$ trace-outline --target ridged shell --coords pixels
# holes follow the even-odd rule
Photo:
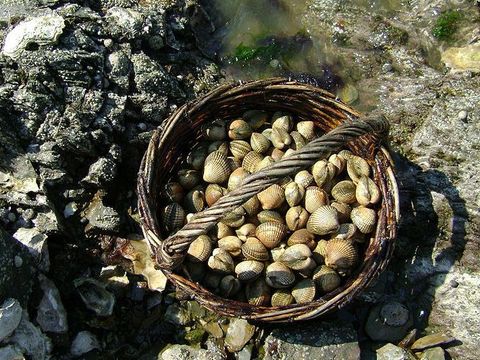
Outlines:
[[[262,154],[266,153],[269,148],[270,148],[271,144],[271,142],[264,135],[260,133],[254,132],[251,136],[250,141],[250,145],[252,150]]]
[[[281,158],[286,158],[286,157],[290,156],[295,153],[295,150],[294,150],[290,148],[286,150],[283,157]]]
[[[212,122],[205,125],[202,129],[204,137],[209,140],[214,141],[223,140],[226,138],[227,134],[226,124],[224,120],[216,120]]]
[[[380,191],[378,187],[373,180],[365,176],[361,176],[357,184],[356,191],[356,198],[359,204],[366,206],[370,204],[376,204],[380,199],[381,195]]]
[[[314,300],[315,297],[316,289],[314,281],[310,279],[304,279],[297,283],[292,290],[292,295],[295,299],[296,303],[301,304],[308,303]]]
[[[224,276],[223,274],[215,272],[210,271],[205,274],[205,276],[203,280],[203,284],[208,288],[213,290],[217,290],[221,281]]]
[[[263,155],[260,154],[254,151],[250,151],[252,152],[247,153],[244,158],[242,162],[242,166],[246,171],[253,172],[255,171],[257,166],[263,159]]]
[[[281,243],[279,246],[274,248],[270,250],[271,257],[273,261],[280,261],[280,257],[282,256],[285,251],[287,247],[285,243]]]
[[[196,186],[200,183],[201,178],[199,173],[197,170],[185,169],[180,169],[177,174],[178,178],[178,181],[183,188],[189,190]]]
[[[208,267],[214,271],[221,273],[230,274],[228,273],[233,273],[235,267],[234,262],[230,254],[226,250],[218,248],[215,248],[212,253],[208,260]]]
[[[189,153],[186,159],[187,164],[188,164],[196,170],[200,170],[203,168],[204,164],[207,154],[207,148],[205,147],[197,147]]]
[[[208,145],[207,153],[210,154],[213,152],[217,151],[224,154],[228,156],[229,147],[227,142],[223,141],[213,141],[215,142],[211,142],[209,146]]]
[[[183,199],[184,195],[184,190],[180,183],[176,182],[167,182],[169,183],[165,184],[161,193],[162,198],[170,202],[176,202],[180,203]]]
[[[313,121],[302,121],[297,123],[296,128],[299,133],[306,139],[310,141],[314,139],[316,135],[315,130],[315,126]]]
[[[243,119],[248,122],[251,128],[255,130],[258,129],[264,125],[268,120],[268,115],[266,112],[258,110],[250,110],[245,112],[242,116]]]
[[[237,235],[237,236],[240,240],[245,241],[250,237],[255,237],[256,225],[251,223],[246,223],[239,228],[235,231]]]
[[[285,215],[287,227],[292,231],[295,231],[301,229],[305,227],[309,218],[309,214],[303,207],[299,206],[295,206],[295,207],[290,208]]]
[[[223,183],[228,180],[231,173],[231,167],[230,162],[227,156],[223,153],[219,151],[215,151],[210,154],[206,157],[203,176],[203,180],[209,183]]]
[[[285,225],[280,223],[274,222],[266,222],[259,225],[256,230],[256,236],[269,250],[279,245],[280,242],[284,239],[287,234],[288,229]]]
[[[219,222],[215,227],[215,235],[218,240],[227,236],[233,236],[234,234],[234,232],[232,228],[225,224],[221,222]]]
[[[346,160],[342,157],[337,154],[333,154],[329,157],[328,161],[337,167],[337,174],[340,174],[344,169],[346,164]]]
[[[318,187],[324,188],[333,179],[336,174],[337,169],[334,165],[325,160],[320,160],[313,165],[312,170],[312,174],[316,183]]]
[[[332,202],[330,205],[336,209],[338,214],[339,222],[343,223],[349,221],[351,212],[351,208],[348,204],[336,202]]]
[[[178,203],[173,203],[168,205],[163,209],[161,219],[162,217],[162,223],[165,229],[169,232],[171,232],[180,228],[185,224],[185,220],[186,214],[184,210]]]
[[[242,206],[245,210],[248,215],[253,216],[257,214],[261,209],[261,205],[256,194],[254,196],[245,202]]]
[[[348,161],[350,157],[354,156],[352,152],[349,150],[343,149],[345,150],[341,150],[338,154],[338,156],[343,158],[346,161]]]
[[[292,180],[285,188],[285,198],[288,204],[292,207],[298,205],[302,201],[305,194],[305,190],[302,185],[300,185]]]
[[[279,185],[275,184],[257,194],[259,200],[263,209],[268,210],[275,209],[281,206],[285,200],[285,194],[283,189]]]
[[[246,139],[250,137],[252,133],[252,129],[250,125],[245,121],[241,119],[238,119],[231,122],[229,128],[228,135],[230,139],[235,140],[239,140]]]
[[[337,232],[333,233],[331,236],[332,240],[334,238],[345,240],[349,240],[354,238],[357,232],[357,228],[354,224],[350,223],[345,223],[341,224]]]
[[[296,244],[304,244],[308,246],[309,248],[313,250],[316,246],[315,237],[315,235],[311,233],[306,229],[299,229],[292,233],[288,239],[287,244],[288,246],[292,246]]]
[[[258,172],[268,167],[274,163],[276,161],[270,156],[265,156],[257,165],[255,169],[255,172]]]
[[[253,260],[246,260],[237,264],[235,268],[235,273],[237,274],[237,278],[242,281],[250,281],[258,277],[262,272],[264,268],[264,263],[259,261]]]
[[[298,270],[297,274],[303,278],[311,278],[311,277],[313,270],[319,265],[314,261],[313,257],[309,257],[311,258],[306,259],[305,264],[304,262],[303,268]]]
[[[295,175],[294,181],[306,189],[309,186],[313,183],[314,179],[313,175],[309,172],[306,170],[302,170]]]
[[[279,128],[280,128],[286,131],[286,132],[290,132],[293,128],[293,120],[291,116],[286,114],[283,114],[279,112],[276,113],[272,115],[272,129]]]
[[[325,262],[325,258],[326,250],[325,252],[327,241],[322,239],[320,240],[319,240],[315,248],[312,253],[313,257],[313,259],[317,262],[315,263],[321,264]]]
[[[279,149],[283,149],[285,148],[292,143],[292,139],[288,132],[285,129],[281,128],[272,128],[271,141],[274,147]]]
[[[321,265],[314,270],[312,278],[316,284],[319,291],[323,293],[327,293],[339,287],[341,283],[341,279],[337,272],[325,265]]]
[[[268,305],[270,301],[271,293],[270,287],[266,284],[265,280],[261,277],[251,282],[247,283],[245,291],[246,293],[247,300],[250,304],[259,306],[262,305]]]
[[[308,259],[312,256],[312,252],[308,246],[304,244],[296,244],[286,248],[284,252],[280,256],[278,260],[290,268],[294,270],[301,270],[306,268],[310,262]]]
[[[234,228],[237,228],[243,225],[245,221],[245,211],[242,206],[228,213],[222,218],[221,222],[222,222],[227,225]]]
[[[193,189],[187,193],[185,197],[184,203],[185,207],[186,210],[192,212],[198,212],[203,210],[205,206],[206,201],[205,200],[205,195],[203,191],[201,190]]]
[[[201,235],[195,239],[189,246],[187,253],[187,258],[192,262],[205,262],[210,256],[212,252],[213,248],[211,239],[206,235]]]
[[[331,193],[335,200],[342,203],[351,204],[356,201],[355,191],[356,193],[356,185],[352,181],[348,180],[344,180],[339,182],[332,188]]]
[[[307,140],[298,132],[296,131],[292,131],[290,134],[291,138],[292,137],[294,145],[293,148],[294,150],[298,150],[302,148],[307,144]]]
[[[279,212],[271,210],[262,210],[264,211],[260,211],[257,215],[257,217],[260,223],[273,222],[277,222],[283,224],[285,223],[284,218]]]
[[[321,206],[329,204],[328,194],[322,189],[316,186],[308,186],[305,192],[305,209],[310,213],[312,213],[316,210]]]
[[[277,288],[286,288],[291,286],[295,281],[295,275],[291,269],[284,264],[280,262],[274,262],[267,266],[266,271],[266,282],[270,287]]]
[[[354,245],[349,240],[332,239],[327,242],[325,249],[325,264],[329,267],[335,270],[339,270],[350,269],[357,263],[358,259],[358,254],[356,249]]]
[[[241,284],[239,280],[232,275],[226,275],[221,279],[218,290],[219,290],[219,294],[223,297],[229,298],[237,294],[238,292],[241,288]]]
[[[241,167],[242,165],[242,160],[239,159],[234,157],[228,157],[230,165],[230,168],[232,172],[237,169]]]
[[[217,246],[222,249],[228,251],[231,255],[235,257],[240,255],[241,253],[241,248],[243,243],[238,237],[234,236],[228,236],[218,240]]]
[[[227,189],[226,189],[221,186],[217,184],[209,184],[206,189],[205,192],[205,199],[208,206],[212,206],[215,203],[223,196],[227,193]]]
[[[266,128],[268,129],[264,129],[261,134],[264,135],[271,143],[272,132],[272,128]]]
[[[285,152],[281,150],[274,147],[271,150],[270,156],[271,156],[274,161],[278,161],[278,160],[282,159],[285,154]]]
[[[370,176],[370,167],[366,160],[358,156],[352,155],[347,161],[347,172],[352,181],[356,183],[360,180],[361,176]]]
[[[231,191],[239,187],[243,181],[249,174],[250,173],[243,168],[244,167],[239,167],[231,173],[229,178],[228,181],[227,187],[229,191]]]
[[[284,306],[288,305],[293,304],[294,300],[294,298],[291,294],[290,290],[283,289],[279,289],[272,294],[271,299],[271,305],[274,306]]]
[[[269,254],[267,249],[260,240],[254,237],[249,237],[246,241],[242,246],[242,253],[247,259],[261,261],[267,261],[269,258]]]
[[[338,216],[337,212],[335,208],[329,205],[323,205],[313,212],[308,220],[306,228],[311,232],[318,235],[324,235],[338,231],[339,225]]]
[[[364,234],[367,234],[371,232],[375,229],[377,218],[375,210],[363,206],[359,206],[352,209],[351,214],[351,218],[352,222],[356,225],[360,232]]]
[[[243,140],[234,140],[230,142],[230,151],[235,158],[239,159],[243,159],[248,152],[252,151],[251,147],[249,143]]]

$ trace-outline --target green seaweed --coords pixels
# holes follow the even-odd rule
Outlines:
[[[439,16],[432,30],[433,36],[440,40],[449,40],[456,31],[458,27],[458,21],[462,18],[462,14],[458,11],[454,10],[450,10],[443,13]]]
[[[279,47],[275,43],[264,46],[256,46],[258,47],[244,45],[243,43],[240,43],[235,49],[233,56],[233,59],[237,62],[245,62],[250,61],[256,58],[267,60],[271,60],[277,56],[280,51]]]

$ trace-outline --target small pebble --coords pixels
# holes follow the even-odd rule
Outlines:
[[[382,71],[385,73],[391,72],[393,69],[393,67],[391,63],[386,63],[382,65]]]
[[[456,280],[452,280],[451,279],[450,284],[452,288],[456,288],[460,285],[459,284]]]
[[[111,39],[105,39],[103,42],[105,47],[108,48],[110,48],[113,44],[113,40]]]
[[[64,209],[64,217],[66,218],[70,217],[74,215],[78,209],[78,207],[76,203],[75,202],[71,202],[67,204]]]
[[[459,112],[457,116],[457,119],[461,121],[465,121],[466,120],[468,115],[467,111],[463,110]]]
[[[8,216],[8,220],[11,222],[15,222],[17,219],[16,215],[12,212],[9,212],[7,216]]]
[[[145,131],[147,129],[147,125],[146,124],[142,122],[142,123],[137,124],[137,128],[141,131]]]
[[[23,260],[20,256],[16,255],[14,258],[14,261],[15,267],[19,268],[20,267],[23,265]]]

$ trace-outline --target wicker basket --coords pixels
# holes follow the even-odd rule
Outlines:
[[[391,158],[382,143],[388,133],[388,124],[384,118],[358,119],[359,114],[338,100],[331,94],[321,89],[305,84],[283,79],[271,79],[241,84],[224,85],[193,102],[179,108],[155,131],[143,159],[138,176],[139,209],[142,219],[142,229],[158,264],[172,283],[207,308],[219,314],[266,322],[281,322],[310,319],[339,308],[351,301],[375,276],[384,269],[392,254],[396,234],[398,210],[398,192]],[[320,159],[346,146],[355,153],[367,159],[373,169],[374,179],[382,193],[382,202],[378,214],[377,229],[365,252],[363,263],[341,287],[308,304],[296,304],[279,307],[258,306],[222,298],[210,292],[199,284],[173,272],[174,268],[181,263],[190,243],[200,234],[204,234],[216,224],[225,213],[234,209],[262,190],[286,176],[307,168]],[[200,137],[202,124],[217,118],[235,118],[250,109],[260,109],[272,112],[282,110],[291,113],[300,120],[312,120],[327,134],[316,139],[294,154],[246,178],[241,187],[229,193],[211,207],[203,212],[174,235],[163,241],[157,214],[163,204],[159,194],[160,186],[168,181],[174,171]]]

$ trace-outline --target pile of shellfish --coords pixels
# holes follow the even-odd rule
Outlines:
[[[225,215],[212,231],[195,239],[190,245],[181,268],[185,277],[201,284],[222,297],[264,306],[281,306],[296,303],[307,303],[338,288],[361,262],[363,252],[376,226],[378,205],[381,198],[380,190],[372,179],[372,171],[367,161],[347,150],[343,150],[315,163],[312,167],[267,188],[250,199],[235,210]],[[253,110],[245,112],[242,117],[231,121],[217,120],[209,123],[202,128],[203,139],[191,151],[174,178],[165,185],[161,193],[165,205],[162,209],[161,218],[164,235],[172,235],[199,212],[212,205],[225,194],[239,187],[245,177],[264,168],[299,149],[320,135],[312,121],[295,121],[291,115],[279,112],[272,115],[262,111]]]

